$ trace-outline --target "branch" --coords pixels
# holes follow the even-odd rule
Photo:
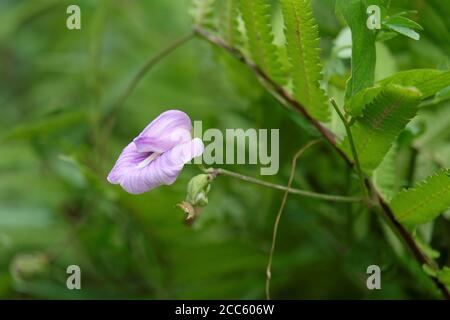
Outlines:
[[[362,199],[359,197],[350,197],[318,193],[299,189],[292,188],[289,186],[275,184],[251,177],[220,168],[209,168],[203,170],[206,174],[210,174],[214,177],[221,175],[232,177],[243,181],[278,190],[284,191],[288,193],[294,194],[311,198],[318,199],[335,202],[360,202]]]
[[[298,102],[281,86],[276,83],[260,68],[252,61],[243,54],[237,49],[229,45],[220,38],[201,28],[195,27],[194,30],[195,34],[214,45],[223,49],[231,54],[237,59],[247,66],[260,78],[271,87],[276,94],[295,110],[301,113],[322,135],[345,161],[350,167],[354,167],[353,163],[342,150],[339,149],[337,145],[335,135],[316,120],[312,118],[303,106]],[[410,250],[413,254],[415,258],[421,265],[425,264],[434,269],[435,266],[430,258],[421,250],[411,234],[407,231],[405,227],[396,220],[391,209],[387,204],[379,193],[371,186],[374,191],[375,197],[386,218],[390,221],[392,227]],[[450,300],[450,293],[446,286],[437,279],[432,278],[436,285],[446,299]],[[365,182],[370,185],[370,182]]]
[[[329,100],[342,122],[345,128],[353,157],[356,169],[358,174],[361,187],[361,191],[363,194],[368,204],[370,199],[369,194],[365,181],[364,175],[361,168],[358,155],[356,149],[354,142],[353,137],[350,126],[348,122],[340,110],[335,100],[333,98]]]
[[[270,293],[270,283],[272,275],[272,263],[275,250],[278,229],[281,218],[287,199],[289,192],[290,191],[286,190],[283,197],[280,207],[275,220],[272,239],[272,243],[270,252],[269,259],[266,271],[266,296],[267,300],[271,300]],[[310,142],[300,149],[294,156],[292,162],[291,171],[287,187],[288,189],[291,188],[295,174],[296,167],[297,161],[302,154],[309,148],[314,145],[321,141],[319,140],[315,140]]]

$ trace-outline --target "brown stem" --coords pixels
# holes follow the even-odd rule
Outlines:
[[[239,50],[231,46],[220,38],[201,28],[195,27],[194,32],[200,37],[206,40],[212,44],[223,49],[231,54],[237,59],[246,65],[260,78],[271,87],[276,94],[295,110],[302,114],[322,135],[334,148],[337,152],[346,162],[349,166],[354,167],[353,163],[343,151],[338,148],[335,135],[329,130],[311,116],[304,107],[291,96],[285,89],[270,78],[263,70],[247,57]],[[395,218],[391,209],[383,199],[381,195],[374,189],[375,198],[387,219],[391,222],[391,225],[405,244],[411,251],[414,257],[421,265],[425,264],[434,269],[436,268],[434,263],[420,248],[410,233]],[[450,293],[446,286],[436,278],[432,278],[436,285],[446,299],[450,300]]]
[[[377,200],[385,215],[385,216],[393,227],[393,228],[397,233],[403,240],[410,249],[417,261],[422,265],[429,265],[432,269],[436,269],[437,267],[436,263],[425,254],[418,246],[412,235],[408,231],[403,225],[396,220],[394,215],[391,209],[378,192],[376,194]],[[432,278],[434,282],[445,298],[445,299],[450,300],[450,293],[446,286],[436,278]]]

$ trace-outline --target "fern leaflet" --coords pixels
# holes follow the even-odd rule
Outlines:
[[[418,184],[413,188],[401,192],[395,196],[391,202],[391,207],[397,220],[402,223],[411,225],[422,224],[432,220],[445,210],[450,207],[450,169],[443,169],[436,174],[429,177],[424,181]]]
[[[216,28],[216,24],[214,20],[214,10],[215,0],[192,0],[190,11],[191,17],[192,15],[193,22],[195,26],[200,27],[214,29]]]
[[[379,165],[395,140],[411,119],[416,115],[421,96],[420,92],[414,88],[391,85],[384,88],[364,110],[362,117],[355,118],[355,122],[352,129],[356,150],[363,170],[370,174]],[[351,149],[347,137],[342,144],[343,148],[350,157],[352,157]]]
[[[219,21],[220,28],[219,30],[223,38],[230,46],[237,47],[240,45],[241,40],[240,34],[238,28],[238,19],[239,15],[238,6],[238,0],[224,0],[221,2],[220,13],[220,23]]]
[[[422,94],[422,99],[425,99],[434,95],[439,91],[449,86],[450,86],[450,71],[442,71],[431,69],[418,69],[414,70],[411,70],[400,72],[388,78],[382,80],[378,83],[382,85],[392,84],[396,84],[404,86],[413,86],[420,90]]]
[[[281,5],[283,13],[285,28],[285,35],[287,43],[287,50],[290,66],[290,74],[292,78],[294,98],[302,103],[307,110],[314,118],[324,121],[328,121],[330,116],[330,111],[324,91],[320,87],[320,81],[322,77],[321,70],[318,27],[314,19],[311,6],[309,0],[281,0]]]
[[[254,62],[274,80],[279,83],[283,83],[285,79],[284,78],[276,47],[273,43],[273,39],[270,11],[270,7],[266,0],[240,0],[240,9],[243,21],[244,21],[247,39],[251,56]]]

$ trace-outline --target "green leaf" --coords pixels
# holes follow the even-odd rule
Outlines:
[[[397,73],[392,76],[382,80],[378,83],[381,85],[395,84],[405,86],[413,86],[417,88],[422,94],[422,99],[425,99],[434,95],[441,90],[445,88],[450,85],[450,71],[443,71],[431,69],[416,69],[414,70],[410,70]]]
[[[240,0],[240,9],[243,21],[244,21],[250,54],[254,62],[274,80],[278,82],[283,83],[285,79],[283,74],[276,47],[273,43],[274,37],[273,37],[270,12],[270,6],[266,0]]]
[[[395,25],[415,30],[423,30],[422,26],[416,22],[412,20],[402,16],[395,16],[388,18],[385,22],[385,24],[390,25]]]
[[[435,98],[433,102],[436,104],[446,100],[450,99],[450,86],[449,86],[445,88],[436,93]]]
[[[417,244],[423,253],[425,253],[429,258],[434,259],[438,259],[440,256],[440,252],[435,249],[429,244],[423,240],[419,237],[415,236],[414,238]]]
[[[376,37],[376,41],[380,43],[383,42],[390,40],[398,36],[398,33],[394,32],[395,31],[390,31],[380,30]]]
[[[190,14],[193,20],[194,25],[199,27],[215,29],[214,14],[214,8],[215,0],[192,0],[190,11]]]
[[[387,25],[394,25],[410,29],[422,31],[423,29],[421,25],[414,21],[405,17],[399,16],[395,16],[387,19],[384,23]]]
[[[390,148],[392,144],[411,119],[416,115],[421,94],[417,89],[410,87],[404,87],[392,85],[386,87],[374,98],[372,102],[365,107],[362,117],[355,118],[355,124],[351,127],[356,150],[363,170],[369,173],[376,169]],[[346,137],[342,144],[343,148],[351,158],[352,156],[351,149],[349,143],[348,137]]]
[[[219,22],[220,29],[219,30],[221,34],[223,39],[231,46],[236,47],[241,44],[242,39],[240,33],[238,29],[238,19],[239,15],[238,6],[238,0],[224,0],[219,4],[221,4],[220,23]]]
[[[435,278],[437,275],[438,271],[437,271],[429,266],[430,265],[424,264],[422,266],[423,270],[425,273],[426,274],[431,277]]]
[[[378,87],[372,87],[364,89],[360,91],[348,100],[348,101],[345,105],[345,111],[352,116],[355,117],[361,116],[366,105],[370,104],[381,91],[382,91],[382,87],[376,86]]]
[[[448,286],[450,286],[450,268],[446,266],[444,266],[444,268],[437,273],[437,278],[444,284]]]
[[[303,104],[309,113],[315,118],[324,121],[328,121],[330,116],[330,111],[325,93],[320,87],[320,82],[322,78],[322,68],[320,60],[319,38],[318,27],[314,19],[310,3],[308,0],[281,0],[281,5],[283,13],[288,56],[290,64],[290,74],[292,78],[294,96],[299,102]]]
[[[351,71],[351,76],[347,83],[346,96],[347,100],[357,93],[365,88],[373,86],[376,61],[375,35],[372,31],[368,29],[366,24],[367,18],[365,1],[361,0],[336,0],[336,10],[342,14],[352,32],[352,48]]]
[[[429,177],[412,188],[401,192],[395,196],[391,202],[391,207],[397,220],[402,223],[412,225],[422,224],[431,221],[448,208],[450,207],[450,169],[443,169],[436,174]]]
[[[413,30],[413,29],[406,27],[387,23],[386,26],[390,29],[398,33],[408,37],[412,39],[417,41],[420,40],[420,34]]]
[[[396,163],[396,159],[398,152],[398,148],[397,144],[394,144],[384,158],[376,170],[374,171],[373,178],[374,185],[381,194],[385,200],[390,201],[396,193],[397,187],[397,178]]]

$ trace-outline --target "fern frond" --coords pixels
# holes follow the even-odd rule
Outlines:
[[[367,88],[360,91],[348,100],[345,106],[346,112],[352,116],[357,117],[361,115],[366,105],[370,104],[384,86],[391,85],[399,85],[407,87],[416,87],[422,94],[422,100],[429,98],[450,85],[450,71],[446,72],[432,69],[418,69],[401,72],[380,81],[376,86]]]
[[[266,0],[239,0],[240,6],[239,6],[244,23],[251,57],[254,62],[274,80],[279,83],[284,83],[285,80],[283,74],[276,47],[273,43],[274,37],[273,37],[270,12],[270,6]]]
[[[216,27],[216,23],[214,20],[214,10],[215,0],[192,0],[191,5],[189,12],[193,20],[193,24],[198,27],[213,29],[217,28]]]
[[[437,276],[439,280],[440,281],[447,286],[449,286],[450,288],[450,268],[446,266],[444,266],[444,268],[437,273]]]
[[[419,91],[414,88],[391,85],[384,88],[364,110],[362,117],[355,118],[355,124],[351,127],[357,153],[363,170],[369,173],[376,169],[390,148],[392,144],[411,119],[416,115],[421,95]],[[347,136],[342,144],[343,148],[350,157],[353,157]]]
[[[241,36],[238,27],[238,19],[239,15],[238,4],[238,0],[222,0],[220,4],[220,12],[219,31],[223,38],[230,46],[235,47],[239,47],[241,43]]]
[[[330,111],[325,93],[320,87],[320,82],[322,78],[322,68],[320,60],[320,56],[318,26],[315,22],[309,0],[281,0],[281,5],[284,19],[285,29],[286,44],[290,65],[290,74],[292,78],[294,98],[302,103],[307,110],[314,118],[324,121],[328,121],[330,116]]]
[[[392,76],[382,80],[378,83],[381,85],[395,84],[405,86],[413,86],[417,88],[422,94],[422,99],[425,99],[434,95],[439,91],[449,86],[450,86],[450,71],[443,71],[431,69],[416,69],[414,70],[410,70],[397,73]]]
[[[357,117],[361,116],[365,108],[368,104],[372,103],[376,96],[382,91],[382,87],[370,87],[362,90],[357,93],[352,97],[348,101],[345,105],[345,111],[353,117]]]
[[[410,225],[422,224],[430,221],[436,218],[441,213],[450,207],[450,169],[443,169],[436,174],[429,177],[412,188],[401,192],[395,196],[391,202],[391,207],[397,220],[402,223]]]
[[[398,147],[395,143],[388,152],[378,167],[373,174],[373,182],[376,188],[381,194],[385,200],[390,201],[396,193],[397,189],[397,180],[396,159],[398,152]]]

